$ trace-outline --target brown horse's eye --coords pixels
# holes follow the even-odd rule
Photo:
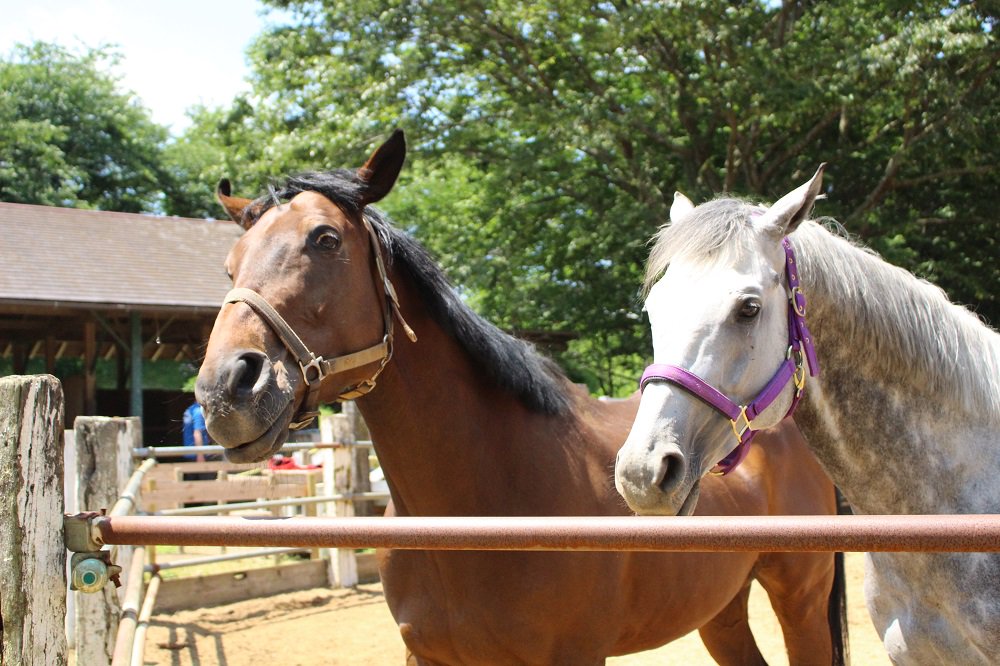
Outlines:
[[[311,235],[311,244],[317,248],[326,251],[335,251],[341,246],[341,237],[333,227],[326,226],[315,229]]]

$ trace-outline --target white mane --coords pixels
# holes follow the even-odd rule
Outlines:
[[[941,408],[941,404],[949,402],[1000,424],[1000,336],[966,308],[951,303],[942,290],[813,222],[805,222],[790,236],[797,251],[803,283],[807,296],[822,301],[832,317],[837,317],[840,326],[851,327],[847,332],[859,356],[865,356],[869,362],[882,365],[881,371],[923,383],[940,396],[942,403],[928,408]]]

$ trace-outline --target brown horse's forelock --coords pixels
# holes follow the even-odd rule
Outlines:
[[[425,305],[435,320],[458,342],[488,379],[519,398],[532,410],[548,414],[562,414],[569,408],[569,401],[564,389],[565,375],[556,363],[540,354],[531,344],[507,334],[481,317],[465,304],[438,264],[424,247],[409,235],[396,228],[383,213],[370,205],[361,210],[364,183],[352,170],[337,170],[329,172],[308,172],[289,177],[283,184],[274,187],[247,207],[252,223],[281,200],[287,200],[302,192],[313,191],[322,194],[347,213],[356,215],[362,212],[368,218],[379,237],[389,265],[402,269],[411,277]]]
[[[357,214],[362,206],[365,183],[354,170],[341,169],[327,172],[305,172],[288,177],[284,182],[270,185],[267,193],[252,201],[244,211],[244,223],[253,224],[268,210],[280,204],[281,200],[289,200],[301,192],[312,191],[322,194],[348,213]]]

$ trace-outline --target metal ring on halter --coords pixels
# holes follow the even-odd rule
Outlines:
[[[326,375],[323,366],[324,359],[321,357],[313,357],[308,364],[304,365],[299,361],[299,366],[303,376],[308,385],[311,386],[315,383],[320,383]],[[315,371],[315,376],[311,378],[310,371]]]

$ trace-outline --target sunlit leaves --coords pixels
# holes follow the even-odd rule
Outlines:
[[[148,112],[132,94],[121,90],[114,75],[109,73],[117,57],[109,50],[97,49],[78,55],[52,44],[38,43],[30,46],[19,46],[5,59],[0,60],[0,199],[7,201],[137,212],[156,208],[163,177],[161,152],[167,130],[153,123]]]

